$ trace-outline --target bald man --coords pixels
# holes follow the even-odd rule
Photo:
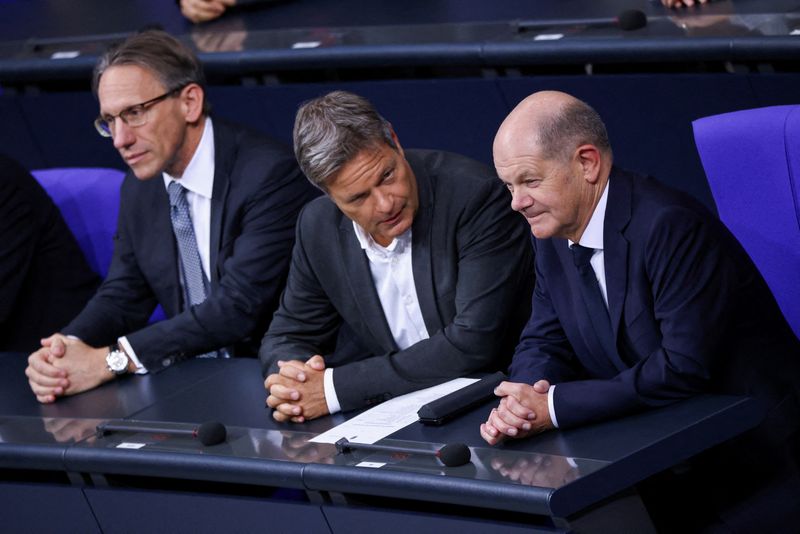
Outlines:
[[[575,427],[665,405],[705,392],[753,396],[762,401],[769,412],[765,423],[749,435],[742,473],[797,472],[799,346],[767,287],[744,250],[721,223],[696,201],[649,178],[616,169],[604,123],[591,107],[569,95],[550,91],[533,94],[520,103],[501,125],[494,142],[494,160],[498,175],[512,193],[512,209],[524,216],[531,228],[536,256],[536,280],[532,315],[522,335],[510,369],[511,379],[496,390],[502,401],[481,427],[481,435],[490,444],[551,429]]]

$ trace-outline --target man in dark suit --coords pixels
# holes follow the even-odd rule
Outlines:
[[[532,260],[524,226],[506,209],[507,194],[490,169],[465,157],[436,151],[404,150],[388,122],[364,98],[345,92],[335,92],[305,104],[297,114],[294,135],[296,156],[306,176],[328,194],[306,206],[300,217],[287,287],[260,351],[271,406],[275,419],[301,421],[331,412],[365,407],[414,390],[484,369],[502,367],[529,310],[525,298],[532,286]]]
[[[100,115],[95,124],[100,134],[111,138],[131,171],[122,184],[119,219],[113,257],[107,279],[80,315],[61,332],[43,341],[43,348],[31,355],[26,373],[37,398],[44,403],[92,388],[122,373],[156,371],[193,355],[217,356],[254,355],[282,289],[289,260],[296,214],[316,192],[302,177],[290,152],[270,139],[209,117],[202,70],[192,51],[163,31],[147,31],[134,36],[105,53],[95,69],[94,86],[100,102]],[[148,318],[157,304],[161,304],[169,320],[147,326]]]
[[[94,293],[100,281],[98,276],[90,268],[59,210],[33,176],[14,160],[0,154],[0,209],[3,214],[0,218],[0,351],[14,351],[27,352],[39,345],[40,339],[68,323],[82,308]]]
[[[748,474],[790,476],[788,484],[796,486],[800,347],[753,263],[720,221],[691,198],[649,179],[613,167],[612,154],[603,122],[588,105],[564,93],[542,92],[528,97],[506,119],[495,138],[494,157],[499,176],[512,192],[512,207],[526,218],[534,236],[537,276],[532,315],[521,337],[511,367],[511,382],[502,383],[495,393],[504,398],[481,427],[482,436],[492,445],[507,437],[523,437],[555,427],[569,428],[671,403],[701,393],[749,395],[761,401],[767,414],[764,425],[745,438],[747,445],[725,458],[737,460],[726,467],[740,479],[725,489],[748,487]]]

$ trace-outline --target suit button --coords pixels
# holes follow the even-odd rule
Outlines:
[[[172,358],[169,358],[169,357],[162,360],[162,365],[163,367],[167,367],[171,365],[173,362]]]

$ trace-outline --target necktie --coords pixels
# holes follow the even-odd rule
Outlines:
[[[168,190],[171,208],[170,213],[173,229],[178,245],[180,260],[183,276],[185,296],[185,302],[184,309],[203,302],[208,294],[209,284],[202,267],[188,203],[186,199],[186,189],[178,183],[174,181],[168,185]],[[199,355],[196,357],[218,357],[218,351],[213,351],[208,353]]]
[[[185,308],[203,302],[207,295],[208,282],[203,271],[189,209],[185,194],[186,190],[179,183],[172,181],[168,187],[171,209],[170,214],[174,232],[178,244],[180,260],[183,275],[186,300]]]
[[[595,250],[574,243],[571,247],[574,263],[577,269],[580,281],[581,295],[586,306],[595,333],[604,353],[615,366],[619,368],[622,362],[617,351],[613,336],[613,331],[608,310],[602,295],[599,283],[590,262]]]

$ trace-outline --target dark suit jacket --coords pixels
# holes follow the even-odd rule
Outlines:
[[[417,180],[420,204],[412,228],[412,266],[421,312],[430,337],[400,352],[394,341],[375,289],[367,258],[356,237],[351,223],[326,196],[309,204],[300,217],[287,287],[260,351],[264,374],[275,372],[277,359],[305,359],[316,353],[326,355],[326,366],[334,368],[334,387],[343,410],[353,409],[482,369],[502,367],[511,351],[529,310],[528,296],[532,285],[532,262],[525,224],[509,207],[509,196],[495,174],[479,163],[458,155],[432,151],[408,150],[405,154]],[[336,345],[337,335],[343,325],[352,333],[347,344]]]
[[[28,172],[12,159],[0,155],[0,351],[32,352],[40,346],[40,339],[60,329],[77,314],[93,294],[100,281],[98,276],[92,271],[57,207],[39,184]]]
[[[772,406],[789,392],[796,396],[800,348],[764,282],[746,253],[718,219],[689,197],[649,179],[613,169],[611,177],[604,231],[605,262],[609,307],[619,357],[610,359],[601,353],[580,295],[577,274],[566,239],[535,240],[537,281],[533,299],[533,314],[523,333],[510,369],[513,380],[531,383],[543,377],[556,385],[553,404],[560,427],[569,427],[618,416],[643,408],[663,405],[702,392],[754,395]]]
[[[113,257],[108,276],[93,299],[64,332],[75,335],[94,346],[112,343],[120,336],[125,335],[142,363],[152,372],[189,356],[226,346],[232,355],[254,355],[261,337],[277,304],[288,267],[296,217],[301,207],[317,193],[299,172],[292,154],[284,147],[266,137],[214,119],[215,171],[211,212],[211,291],[205,302],[183,312],[176,243],[170,220],[168,195],[160,175],[142,182],[130,173],[122,183],[119,218]],[[169,319],[147,326],[147,320],[158,302]]]

